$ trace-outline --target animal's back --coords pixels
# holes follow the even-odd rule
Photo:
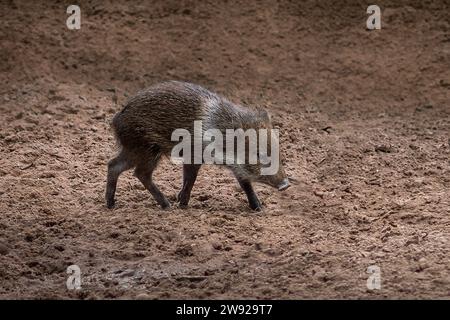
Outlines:
[[[140,152],[146,149],[158,147],[164,153],[169,153],[175,142],[171,142],[171,138],[172,132],[176,129],[186,129],[192,132],[194,120],[202,120],[203,115],[202,100],[210,98],[218,98],[217,95],[199,86],[190,83],[173,81],[158,84],[142,91],[137,94],[128,101],[122,110],[114,116],[112,123],[116,136],[121,145],[130,151],[135,151]]]

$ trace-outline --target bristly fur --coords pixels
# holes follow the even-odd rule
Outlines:
[[[123,171],[134,168],[136,177],[140,180],[162,208],[166,208],[171,205],[152,180],[152,175],[162,155],[169,155],[178,141],[171,141],[172,133],[177,129],[184,129],[189,131],[192,137],[194,133],[194,121],[202,121],[202,130],[219,129],[225,137],[227,129],[258,129],[262,128],[271,129],[270,116],[263,110],[253,110],[231,102],[225,98],[200,86],[190,83],[175,81],[170,81],[155,85],[138,93],[127,101],[123,109],[114,116],[111,123],[120,151],[118,155],[108,163],[108,179],[105,199],[108,207],[114,207],[114,197],[118,178]],[[258,164],[225,164],[232,170],[241,186],[246,192],[251,209],[259,210],[261,205],[251,186],[251,181],[259,181],[275,187],[286,186],[287,179],[281,164],[277,173],[271,176],[261,175],[261,164],[258,160]],[[189,164],[185,163],[183,167],[183,187],[178,197],[181,205],[187,205],[192,187],[201,164]]]
[[[263,110],[254,110],[235,104],[213,92],[194,84],[176,81],[170,81],[162,83],[141,91],[127,102],[122,110],[113,117],[112,125],[116,138],[120,145],[131,152],[141,153],[155,145],[159,146],[162,153],[166,154],[170,152],[175,143],[171,141],[171,134],[176,128],[186,129],[193,133],[193,124],[195,120],[201,120],[203,124],[203,131],[210,129],[217,129],[221,130],[241,128],[245,130],[251,128],[266,128],[271,125],[267,112]]]

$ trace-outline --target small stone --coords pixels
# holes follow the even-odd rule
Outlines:
[[[151,296],[145,293],[141,293],[137,295],[136,298],[138,300],[150,300],[151,298]]]
[[[429,264],[426,258],[422,257],[423,258],[420,258],[418,262],[419,266],[419,269],[422,270],[423,270],[429,267]]]
[[[319,196],[317,197],[323,198],[325,194],[323,194],[325,193],[317,190],[316,189],[313,193],[315,194],[313,195]]]

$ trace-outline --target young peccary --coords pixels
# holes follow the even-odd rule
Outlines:
[[[106,201],[108,208],[112,208],[115,202],[114,197],[119,175],[126,170],[135,168],[135,175],[152,195],[162,208],[170,208],[170,203],[152,180],[152,175],[162,155],[170,155],[172,149],[178,142],[172,140],[172,133],[177,129],[185,129],[192,133],[194,126],[194,121],[202,121],[202,131],[209,129],[217,129],[224,133],[228,129],[272,129],[271,121],[267,113],[261,110],[252,110],[232,103],[226,99],[197,85],[189,83],[174,81],[169,81],[151,87],[140,92],[129,100],[123,109],[115,115],[112,121],[112,125],[117,141],[121,148],[119,154],[108,163],[108,170],[106,194]],[[289,188],[289,182],[280,160],[277,171],[270,175],[262,175],[260,170],[263,166],[257,154],[257,164],[241,163],[228,163],[222,164],[231,169],[248,198],[250,207],[254,210],[261,210],[261,204],[252,187],[251,181],[264,183],[282,190]],[[187,207],[201,163],[183,163],[183,183],[182,188],[177,197],[180,207]]]

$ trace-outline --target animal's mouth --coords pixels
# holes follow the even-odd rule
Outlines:
[[[281,191],[283,191],[290,187],[290,184],[288,179],[286,177],[278,186],[278,190]]]

